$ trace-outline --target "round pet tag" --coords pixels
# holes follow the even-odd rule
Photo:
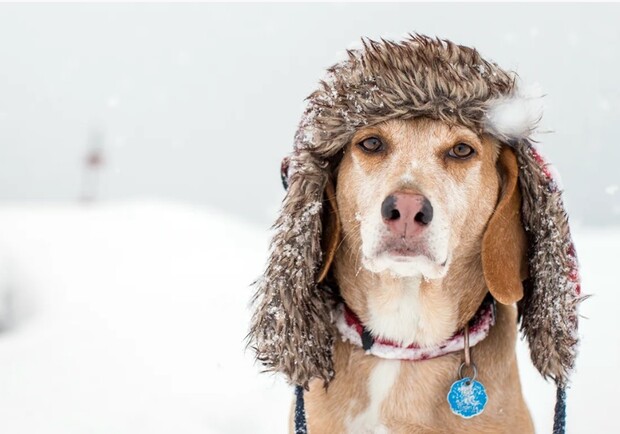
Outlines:
[[[482,413],[488,400],[488,397],[484,386],[479,382],[466,377],[453,383],[447,396],[448,402],[453,413],[467,419],[474,417]]]

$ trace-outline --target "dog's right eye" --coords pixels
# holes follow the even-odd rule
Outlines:
[[[384,145],[382,141],[376,137],[369,137],[359,143],[358,142],[358,146],[364,150],[365,152],[374,153],[382,151],[384,149]]]

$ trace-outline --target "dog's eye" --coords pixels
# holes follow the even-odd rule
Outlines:
[[[375,137],[369,137],[359,143],[358,146],[362,148],[364,151],[372,153],[380,152],[385,148],[381,140]]]
[[[473,155],[475,151],[471,146],[465,143],[458,143],[450,149],[448,155],[453,158],[461,159],[465,159]]]

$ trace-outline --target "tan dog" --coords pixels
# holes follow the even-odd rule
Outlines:
[[[454,335],[473,317],[490,288],[498,300],[511,302],[522,297],[520,280],[525,277],[524,238],[519,216],[520,198],[517,187],[517,163],[513,153],[490,136],[479,136],[467,128],[424,118],[409,120],[393,120],[357,131],[345,151],[335,179],[335,197],[329,197],[332,218],[324,238],[327,252],[320,279],[327,277],[329,268],[345,302],[375,336],[404,344],[435,345]],[[311,381],[305,400],[309,433],[533,433],[531,418],[522,397],[515,353],[517,328],[516,307],[509,305],[498,305],[496,323],[489,336],[472,349],[480,381],[484,384],[491,399],[482,415],[468,420],[455,416],[446,404],[446,395],[463,359],[462,352],[423,361],[388,360],[366,355],[363,349],[336,339],[334,354],[335,377],[326,389],[320,380]],[[385,218],[387,197],[396,197],[397,219]],[[493,263],[504,258],[511,258],[511,263]],[[432,216],[425,222],[424,212]]]
[[[467,432],[477,433],[532,432],[532,424],[521,394],[514,350],[517,325],[515,302],[519,301],[519,324],[528,343],[533,364],[545,379],[552,379],[557,387],[553,433],[565,433],[566,388],[577,356],[577,307],[582,298],[576,254],[559,186],[552,170],[531,140],[541,115],[536,96],[520,85],[516,75],[482,58],[475,49],[418,34],[401,41],[363,41],[363,48],[347,51],[347,58],[331,67],[309,99],[295,136],[294,151],[284,160],[281,173],[287,192],[278,215],[265,272],[256,283],[255,308],[248,337],[257,359],[269,371],[281,373],[296,389],[295,428],[298,433]],[[468,354],[466,341],[472,345],[473,364],[465,364],[468,373],[459,372]],[[493,299],[498,307],[493,324]]]

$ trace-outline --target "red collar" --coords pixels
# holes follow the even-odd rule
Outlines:
[[[391,341],[379,338],[373,338],[363,325],[359,318],[344,303],[339,306],[336,322],[337,327],[340,332],[342,339],[365,349],[367,354],[387,359],[394,359],[414,361],[425,360],[464,350],[464,334],[462,330],[457,332],[450,338],[434,346],[428,347],[421,347],[415,344],[405,347]],[[483,303],[469,323],[469,346],[473,347],[487,337],[491,328],[495,323],[495,301],[489,297]]]

